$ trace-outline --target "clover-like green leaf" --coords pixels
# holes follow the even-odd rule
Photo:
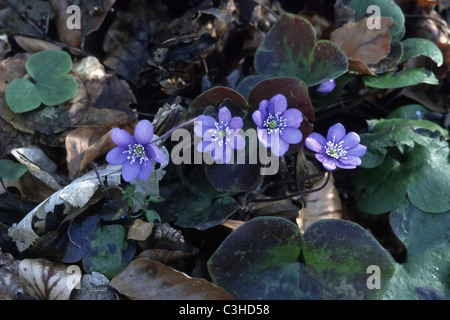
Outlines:
[[[27,112],[35,109],[40,106],[42,101],[38,91],[35,85],[28,80],[24,78],[21,78],[13,80],[6,89],[5,96],[6,101],[8,105],[13,112],[18,113]]]
[[[135,251],[135,247],[132,242],[126,240],[127,232],[126,228],[117,224],[112,225],[98,226],[95,231],[90,234],[88,240],[82,243],[83,255],[82,265],[86,272],[89,273],[96,271],[101,273],[110,279],[122,271],[134,257]]]
[[[49,106],[58,105],[76,96],[78,89],[78,85],[75,79],[68,75],[72,67],[72,61],[70,55],[66,52],[59,50],[48,50],[39,52],[30,56],[25,65],[28,75],[32,78],[32,82],[25,78],[16,79],[10,83],[6,89],[5,96],[7,103],[11,110],[17,113],[27,112],[37,108],[42,103]]]
[[[444,61],[443,55],[441,51],[437,45],[433,42],[427,39],[423,38],[409,38],[401,42],[403,49],[403,55],[399,63],[401,63],[411,58],[419,56],[425,56],[430,58],[436,63],[438,67],[442,65]]]
[[[409,69],[403,70],[399,72],[387,72],[383,74],[375,76],[364,76],[363,80],[366,85],[370,87],[382,89],[386,89],[401,88],[418,84],[423,83],[434,85],[436,85],[440,82],[438,80],[432,71],[422,68],[417,69]]]
[[[368,152],[362,159],[364,168],[359,169],[354,180],[356,188],[362,192],[362,196],[358,204],[359,209],[369,213],[378,214],[390,211],[402,202],[408,194],[409,199],[415,206],[424,211],[437,213],[450,210],[450,195],[448,191],[448,181],[450,181],[450,164],[448,160],[450,152],[448,140],[448,132],[430,121],[422,120],[389,119],[385,120],[372,122],[372,133],[361,136],[361,143],[368,147]]]
[[[387,119],[405,119],[416,120],[420,119],[420,115],[428,112],[428,109],[419,104],[409,104],[411,105],[406,105],[398,108],[392,112],[388,115]]]
[[[6,159],[1,159],[0,162],[0,179],[1,179],[6,182],[11,181],[13,181],[19,179],[27,170],[27,166],[24,165],[19,163],[16,163],[10,160]]]
[[[406,200],[390,213],[390,223],[394,232],[403,243],[408,251],[404,262],[396,265],[395,272],[381,298],[391,300],[432,300],[441,299],[446,300],[450,299],[449,273],[450,267],[450,249],[448,241],[450,234],[450,211],[437,214],[422,211]]]
[[[167,201],[155,206],[155,207],[161,218],[162,222],[174,222],[175,225],[185,228],[195,228],[201,230],[208,229],[221,223],[239,209],[239,203],[233,198],[229,196],[225,196],[217,192],[205,176],[203,171],[203,167],[196,167],[199,169],[191,173],[189,183],[183,184],[179,183],[166,192],[163,188],[161,193]]]
[[[370,234],[357,224],[341,220],[321,220],[308,227],[303,238],[295,224],[284,218],[272,217],[258,217],[247,222],[228,236],[208,261],[208,269],[214,282],[240,299],[375,299],[382,290],[371,290],[367,285],[370,274],[366,273],[370,266],[378,265],[380,272],[380,288],[383,289],[394,272],[393,260],[387,252]]]
[[[348,67],[348,61],[344,52],[336,45],[332,42],[327,40],[320,40],[316,41],[315,31],[311,23],[305,18],[292,14],[285,13],[281,16],[267,33],[262,43],[255,53],[254,67],[258,74],[275,77],[296,77],[302,80],[309,87],[340,76],[346,72]]]

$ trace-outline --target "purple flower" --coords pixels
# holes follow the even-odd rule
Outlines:
[[[257,127],[258,138],[265,147],[271,149],[272,153],[279,157],[283,156],[288,150],[290,144],[298,144],[302,139],[302,134],[299,128],[303,118],[301,111],[294,108],[287,109],[287,100],[283,94],[277,94],[268,101],[266,100],[262,100],[259,105],[259,109],[252,114],[252,118]]]
[[[106,156],[106,161],[112,165],[123,165],[122,170],[122,175],[125,181],[130,182],[138,177],[142,180],[146,180],[151,174],[153,167],[152,160],[159,163],[163,163],[166,159],[164,153],[157,147],[149,143],[151,142],[153,135],[153,124],[147,120],[141,120],[136,126],[134,132],[134,137],[124,130],[119,128],[112,129],[111,134],[111,138],[117,146],[108,152]]]
[[[333,79],[326,81],[320,84],[320,85],[316,91],[320,93],[324,93],[324,94],[332,92],[335,89],[336,85],[335,80]]]
[[[361,157],[366,153],[367,147],[360,144],[360,138],[358,134],[354,132],[350,132],[346,134],[346,130],[342,124],[338,123],[329,128],[326,138],[317,133],[312,133],[305,141],[305,145],[310,149],[316,153],[315,157],[322,163],[325,169],[329,170],[333,170],[337,167],[345,169],[353,169],[357,166],[361,165]]]
[[[224,163],[230,162],[232,153],[231,149],[242,150],[245,146],[245,138],[241,135],[239,133],[243,126],[243,120],[239,117],[231,117],[231,113],[227,107],[223,107],[219,110],[217,122],[213,117],[201,115],[198,118],[198,124],[194,127],[194,131],[197,136],[202,137],[202,141],[197,146],[197,151],[202,152],[210,152],[212,158],[216,161]]]

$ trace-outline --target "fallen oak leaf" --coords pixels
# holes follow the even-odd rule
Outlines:
[[[380,17],[380,29],[368,29],[367,24],[368,18],[364,18],[356,22],[349,22],[345,24],[331,33],[330,39],[342,49],[348,58],[349,64],[349,70],[366,74],[375,75],[375,71],[371,70],[370,66],[378,63],[389,55],[391,49],[390,44],[392,39],[389,30],[397,24],[391,17]]]

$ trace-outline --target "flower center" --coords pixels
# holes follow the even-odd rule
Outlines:
[[[137,160],[139,160],[139,163],[142,164],[146,165],[145,161],[149,160],[145,152],[145,148],[140,144],[135,144],[131,145],[132,144],[128,145],[128,150],[127,150],[122,153],[128,153],[127,159],[130,160],[130,164],[132,164]]]
[[[218,142],[219,146],[221,146],[222,148],[224,141],[226,145],[230,141],[230,137],[227,137],[232,133],[229,128],[228,123],[224,123],[222,120],[219,125],[218,121],[215,124],[216,129],[210,129],[209,132],[211,132],[211,142]]]
[[[326,152],[327,155],[333,158],[338,159],[346,155],[348,153],[342,148],[343,141],[338,142],[336,145],[335,140],[333,137],[333,141],[327,141],[325,148]]]
[[[268,134],[271,134],[273,131],[275,134],[279,134],[281,135],[283,130],[287,125],[287,120],[282,117],[280,112],[279,112],[274,115],[273,114],[269,114],[267,118],[264,122],[263,125],[267,130]]]

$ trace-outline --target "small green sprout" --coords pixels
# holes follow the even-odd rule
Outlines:
[[[166,200],[158,195],[151,195],[143,199],[141,192],[135,191],[137,185],[131,184],[127,188],[122,191],[123,199],[127,201],[128,206],[133,207],[135,206],[134,201],[138,202],[140,206],[140,212],[136,215],[132,216],[132,218],[136,218],[140,216],[145,213],[147,221],[152,222],[156,221],[161,222],[161,219],[159,215],[155,210],[147,208],[150,203],[159,203]]]

